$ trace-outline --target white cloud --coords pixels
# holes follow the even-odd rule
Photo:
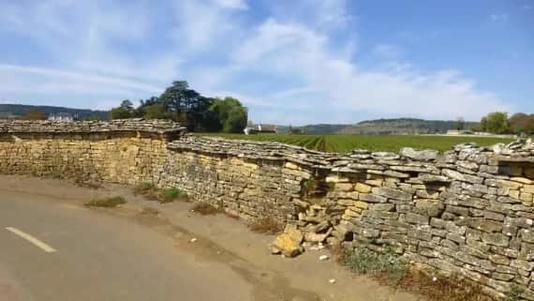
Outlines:
[[[152,1],[132,1],[120,7],[105,1],[44,0],[32,5],[2,4],[0,11],[0,31],[15,33],[36,43],[50,56],[48,61],[33,66],[10,64],[0,59],[0,99],[60,99],[64,102],[69,99],[90,101],[97,108],[108,108],[124,98],[137,99],[159,94],[173,79],[188,79],[192,87],[207,95],[219,96],[234,95],[251,107],[251,114],[257,121],[290,123],[331,122],[356,122],[362,115],[385,116],[413,116],[429,118],[452,118],[463,116],[467,119],[477,119],[488,111],[510,109],[493,93],[479,90],[473,81],[465,78],[460,72],[448,70],[423,71],[400,59],[407,50],[391,44],[378,44],[371,51],[378,61],[388,64],[375,71],[359,64],[360,53],[355,53],[355,32],[346,28],[354,18],[347,13],[345,0],[306,0],[267,2],[270,16],[260,21],[243,17],[252,10],[245,0],[184,0],[170,2],[166,8],[156,7]],[[506,21],[508,14],[497,14],[489,18],[496,22]]]
[[[0,78],[4,79],[0,91],[0,97],[12,99],[24,99],[32,101],[45,99],[57,103],[74,100],[89,102],[115,98],[115,102],[128,97],[135,99],[161,93],[162,89],[177,76],[178,66],[180,62],[174,54],[175,47],[155,52],[152,57],[140,56],[135,49],[146,43],[153,27],[150,2],[146,1],[134,1],[118,6],[106,1],[43,0],[35,3],[19,2],[12,5],[1,5],[0,14],[0,31],[16,34],[31,42],[37,50],[36,57],[46,55],[46,62],[29,65],[8,64],[0,60]]]
[[[390,60],[396,60],[400,58],[403,54],[403,49],[400,47],[395,45],[389,44],[378,44],[371,50],[372,54],[376,56],[381,59]]]
[[[508,19],[509,15],[505,13],[501,13],[499,14],[491,14],[489,15],[489,19],[493,22],[506,22]]]
[[[236,64],[283,78],[290,78],[301,83],[301,88],[278,93],[278,96],[263,96],[274,102],[284,103],[288,107],[314,109],[319,111],[325,108],[339,112],[359,112],[364,111],[382,114],[386,116],[415,116],[431,118],[453,118],[463,116],[468,119],[477,119],[488,111],[506,108],[496,95],[478,90],[472,82],[464,78],[457,72],[446,71],[430,72],[422,72],[409,67],[378,71],[363,70],[346,55],[331,49],[328,36],[298,24],[286,24],[270,19],[259,27],[233,56]],[[336,122],[336,116],[323,116],[322,122]],[[279,97],[284,94],[291,97]]]
[[[163,87],[136,80],[92,74],[93,73],[81,73],[74,71],[70,71],[47,68],[0,64],[0,79],[3,83],[0,87],[0,94],[5,98],[16,99],[22,95],[34,95],[38,94],[51,95],[65,94],[72,95],[114,95],[119,99],[135,94],[147,95],[160,92]]]
[[[234,9],[244,10],[248,9],[248,6],[245,0],[213,0],[214,3],[222,7]]]
[[[206,52],[216,45],[222,48],[230,44],[233,39],[237,38],[240,31],[238,27],[236,13],[246,10],[247,6],[244,1],[232,0],[183,0],[175,3],[175,17],[176,24],[174,32],[175,41],[179,46],[182,54],[189,55]]]
[[[271,17],[278,20],[282,20],[294,23],[298,23],[314,29],[324,31],[337,30],[346,26],[355,17],[347,13],[347,0],[293,0],[291,1],[271,1],[270,9],[272,14]]]

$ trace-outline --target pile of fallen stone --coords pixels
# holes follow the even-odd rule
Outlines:
[[[309,246],[328,244],[338,244],[349,239],[355,223],[364,213],[372,217],[372,214],[384,215],[397,210],[395,203],[386,200],[396,200],[406,208],[413,201],[414,212],[420,211],[424,220],[443,212],[445,206],[438,199],[444,188],[454,183],[455,187],[461,185],[462,189],[473,189],[471,196],[483,197],[476,192],[490,190],[497,177],[501,182],[508,177],[498,174],[506,171],[501,162],[533,162],[534,144],[531,140],[520,140],[507,144],[500,144],[488,147],[479,147],[470,143],[458,145],[452,150],[441,154],[434,150],[417,150],[410,148],[403,148],[399,154],[383,152],[370,152],[366,150],[355,150],[348,155],[331,158],[330,175],[326,177],[326,181],[335,185],[335,192],[327,194],[319,203],[311,203],[304,198],[296,200],[296,204],[301,210],[296,221],[283,232],[272,244],[273,253],[288,256],[296,256]],[[511,175],[516,181],[533,182],[519,177],[534,178],[533,169],[523,167],[520,174]],[[517,192],[517,198],[522,199],[525,204],[532,204],[532,195],[526,192]],[[364,235],[371,237],[376,235],[376,230],[370,229]],[[417,215],[406,215],[411,219]],[[463,194],[455,197],[464,198]],[[432,191],[426,189],[437,189]]]

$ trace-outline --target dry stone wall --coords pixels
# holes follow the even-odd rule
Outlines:
[[[132,184],[152,182],[161,187],[177,187],[186,191],[194,200],[208,202],[232,214],[249,220],[269,217],[292,224],[302,232],[306,244],[327,242],[366,247],[379,251],[389,247],[414,262],[444,273],[458,273],[481,284],[493,296],[502,296],[514,286],[524,289],[522,299],[534,301],[534,233],[532,227],[534,219],[534,145],[531,140],[490,147],[480,147],[470,144],[459,145],[444,154],[429,150],[403,149],[400,154],[355,150],[349,154],[322,153],[279,143],[235,141],[187,135],[179,125],[171,122],[136,119],[107,122],[64,123],[17,121],[0,121],[0,173],[37,175]]]
[[[461,145],[439,157],[436,152],[403,149],[400,155],[385,153],[371,153],[364,151],[356,151],[338,161],[326,181],[335,185],[327,195],[322,206],[309,209],[299,217],[300,227],[315,227],[315,223],[306,222],[310,216],[321,215],[317,220],[328,220],[332,225],[332,234],[338,240],[353,240],[352,246],[365,245],[378,251],[388,247],[415,262],[442,272],[460,274],[483,285],[488,292],[495,296],[503,296],[515,286],[524,289],[523,298],[533,300],[534,239],[532,239],[534,178],[534,144],[519,142],[506,146],[498,145],[492,148],[481,148],[469,144]]]
[[[74,123],[64,123],[45,121],[0,121],[0,172],[4,174],[22,174],[74,179],[78,181],[104,181],[128,184],[135,184],[146,181],[154,181],[153,176],[166,158],[166,145],[169,140],[177,137],[183,133],[185,129],[172,122],[162,121],[155,121],[147,122],[140,119],[106,122],[94,121]]]

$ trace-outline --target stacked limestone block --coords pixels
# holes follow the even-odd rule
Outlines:
[[[71,122],[0,120],[0,173],[7,174],[22,174],[72,179],[78,181],[103,181],[128,184],[135,184],[146,181],[153,181],[159,168],[167,156],[167,143],[168,139],[182,135],[186,129],[171,121],[133,119],[127,120]]]
[[[444,273],[459,273],[481,284],[492,294],[498,296],[509,291],[514,285],[525,289],[523,297],[529,300],[534,299],[534,273],[534,236],[532,226],[534,218],[533,202],[534,182],[534,145],[529,140],[506,145],[498,145],[491,148],[483,148],[468,144],[457,146],[454,150],[438,156],[437,152],[403,149],[400,155],[387,153],[374,153],[358,151],[333,163],[332,174],[325,180],[336,184],[327,196],[336,210],[322,209],[326,211],[339,212],[339,205],[345,209],[341,215],[327,216],[333,226],[333,236],[340,240],[353,240],[355,246],[365,245],[378,251],[387,246],[392,247],[400,254],[417,263],[435,268]]]

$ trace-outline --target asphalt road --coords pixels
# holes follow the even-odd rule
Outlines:
[[[205,262],[191,254],[176,247],[171,238],[129,220],[62,203],[45,200],[41,197],[12,192],[0,191],[0,301],[42,300],[64,301],[101,300],[144,300],[178,300],[182,301],[195,300],[252,300],[252,285],[245,279],[226,265],[214,262]]]

